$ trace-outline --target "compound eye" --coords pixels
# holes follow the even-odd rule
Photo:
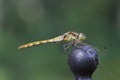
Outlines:
[[[79,33],[79,39],[84,40],[86,38],[85,34],[81,33]]]

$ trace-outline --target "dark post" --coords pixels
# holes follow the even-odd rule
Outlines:
[[[92,80],[92,75],[93,73],[96,69],[98,65],[98,55],[96,50],[93,46],[86,44],[85,45],[81,45],[77,47],[74,47],[73,51],[69,54],[68,59],[68,63],[73,74],[74,74],[75,78],[75,80]]]

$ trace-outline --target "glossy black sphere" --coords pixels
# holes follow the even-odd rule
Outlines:
[[[79,47],[74,47],[73,51],[69,54],[68,59],[68,63],[70,67],[71,70],[75,76],[75,80],[92,80],[92,75],[93,73],[96,69],[98,65],[98,55],[96,50],[93,46],[86,44],[82,45],[77,46]]]

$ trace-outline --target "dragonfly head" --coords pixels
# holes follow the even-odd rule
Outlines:
[[[85,34],[81,33],[79,33],[78,36],[78,40],[80,41],[84,41],[86,38]]]

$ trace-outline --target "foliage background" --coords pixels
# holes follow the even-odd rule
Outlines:
[[[70,72],[69,67],[67,64],[67,58],[61,50],[59,50],[59,44],[48,44],[27,49],[21,50],[19,50],[16,48],[22,44],[33,41],[51,38],[62,34],[68,31],[71,31],[82,32],[86,34],[88,40],[98,46],[97,44],[104,45],[108,48],[108,53],[106,54],[105,55],[104,51],[99,51],[102,53],[99,53],[100,64],[98,68],[95,72],[93,76],[93,80],[119,80],[120,78],[120,58],[119,60],[120,53],[120,49],[119,51],[120,45],[120,1],[118,0],[0,0],[0,80],[73,80],[74,78],[73,74]]]

